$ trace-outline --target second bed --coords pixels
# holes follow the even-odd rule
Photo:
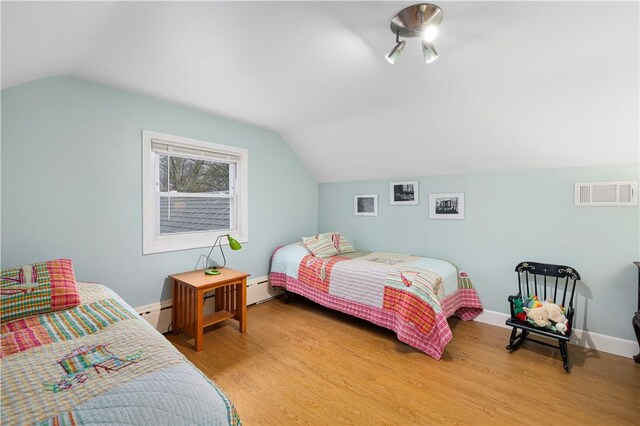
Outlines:
[[[314,257],[301,242],[279,247],[273,255],[270,277],[271,285],[303,296],[326,307],[361,318],[388,329],[395,331],[399,340],[424,352],[436,359],[440,359],[446,345],[453,337],[447,321],[448,317],[454,315],[464,320],[472,320],[482,312],[483,308],[467,274],[450,263],[440,260],[395,253],[357,251],[324,258]]]

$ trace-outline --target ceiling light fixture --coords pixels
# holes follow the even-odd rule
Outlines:
[[[406,44],[404,40],[400,41],[400,37],[418,37],[422,38],[422,48],[424,57],[427,64],[437,59],[438,55],[433,43],[438,33],[438,27],[442,21],[443,15],[442,10],[437,6],[432,4],[424,3],[410,6],[400,11],[391,21],[391,30],[396,36],[396,45],[385,57],[390,64],[395,64],[396,60],[402,52]]]

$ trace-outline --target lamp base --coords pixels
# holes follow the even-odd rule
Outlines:
[[[221,273],[222,272],[216,269],[207,269],[204,271],[205,275],[220,275]]]

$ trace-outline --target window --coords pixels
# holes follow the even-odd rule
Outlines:
[[[154,253],[211,246],[218,235],[230,234],[240,242],[246,242],[248,238],[248,196],[247,185],[248,151],[244,149],[147,131],[143,131],[142,141],[143,149],[143,254]]]

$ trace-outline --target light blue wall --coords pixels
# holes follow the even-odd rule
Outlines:
[[[420,178],[420,206],[389,206],[388,180],[315,184],[297,157],[277,134],[241,123],[76,79],[55,77],[35,81],[2,91],[1,238],[2,268],[57,257],[73,258],[78,279],[108,284],[135,307],[171,297],[166,275],[192,269],[203,249],[142,256],[141,251],[141,129],[146,129],[248,148],[250,169],[250,240],[241,251],[229,252],[229,266],[248,271],[254,276],[266,275],[271,251],[279,245],[319,231],[340,230],[362,249],[405,252],[450,260],[469,272],[487,309],[507,312],[506,296],[516,288],[514,265],[524,259],[572,265],[580,271],[587,286],[580,289],[577,326],[591,331],[633,340],[630,320],[636,308],[636,269],[630,262],[640,259],[640,215],[638,207],[577,208],[572,205],[573,182],[585,181],[639,179],[638,164],[428,177]],[[428,220],[427,195],[434,192],[465,192],[466,219],[462,221]],[[353,217],[353,197],[357,193],[379,193],[379,217]]]
[[[631,262],[640,260],[640,215],[638,207],[573,207],[573,182],[637,180],[639,176],[639,164],[617,166],[590,167],[426,177],[420,178],[420,206],[389,206],[389,180],[378,180],[319,184],[319,232],[341,230],[359,249],[402,252],[449,260],[468,272],[486,309],[508,313],[507,295],[517,293],[517,278],[513,270],[518,261],[527,260],[570,265],[579,271],[586,286],[581,286],[577,309],[578,327],[594,332],[634,340],[631,321],[637,302],[637,269]],[[465,192],[465,220],[429,220],[428,215],[428,193]],[[379,197],[379,217],[353,216],[353,194],[377,193]]]
[[[317,232],[317,185],[296,156],[278,135],[266,130],[74,78],[55,78],[37,80],[2,91],[2,167],[1,174],[2,239],[2,267],[26,264],[35,261],[66,256],[74,260],[78,279],[103,283],[113,288],[134,307],[171,297],[166,275],[193,269],[201,253],[207,254],[207,249],[189,250],[142,256],[141,131],[145,129],[249,149],[249,240],[241,251],[227,252],[228,265],[256,276],[266,276],[271,253],[278,245]]]

